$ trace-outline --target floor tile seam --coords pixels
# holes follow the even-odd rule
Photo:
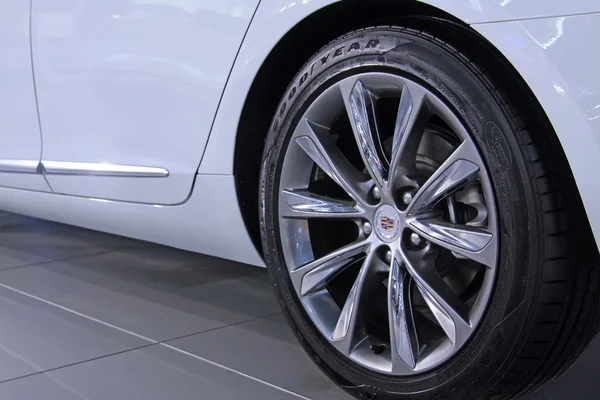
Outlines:
[[[56,307],[62,310],[103,325],[131,335],[150,342],[145,345],[99,357],[74,363],[35,373],[8,380],[2,381],[0,383],[45,373],[59,369],[68,367],[115,355],[124,353],[151,346],[160,345],[170,349],[181,353],[222,369],[263,384],[301,399],[310,400],[310,399],[299,394],[234,369],[186,351],[171,345],[165,342],[176,340],[176,338],[165,341],[158,341],[114,325],[71,309],[4,284],[0,282],[0,287],[4,288],[41,302],[48,305]],[[269,317],[267,316],[255,318],[244,322],[248,322]],[[197,332],[196,334],[201,334],[206,332]],[[270,316],[278,315],[276,313]],[[225,327],[215,328],[220,329]]]
[[[59,370],[72,367],[123,354],[151,347],[162,346],[184,355],[198,360],[210,365],[226,371],[234,373],[245,378],[272,388],[303,400],[310,400],[309,398],[257,378],[234,369],[225,366],[170,345],[158,342],[156,343],[150,343],[133,348],[111,353],[96,357],[43,370],[21,376],[3,380],[0,381],[0,384],[6,383],[18,380],[46,374]]]
[[[14,292],[30,298],[41,302],[48,305],[58,308],[64,311],[81,317],[86,319],[103,325],[117,330],[124,333],[128,334],[153,344],[158,344],[158,341],[117,326],[74,310],[56,303],[46,300],[40,297],[23,291],[12,287],[3,283],[0,283],[0,287]]]
[[[156,346],[160,343],[148,343],[143,345],[130,348],[119,351],[113,352],[99,356],[86,359],[50,368],[21,376],[3,380],[0,380],[0,384],[9,382],[34,376],[49,373],[58,370],[75,366],[91,362],[110,357],[115,356],[134,351],[150,347]]]
[[[281,314],[281,312],[276,312],[261,316],[248,319],[237,322],[208,329],[171,338],[159,340],[157,343],[164,344],[175,341],[191,337],[196,335],[200,335],[211,332],[252,322],[276,316]]]
[[[62,258],[50,260],[42,261],[34,263],[5,268],[4,269],[0,268],[0,274],[6,271],[10,271],[23,268],[31,267],[35,267],[52,263],[59,262],[67,261],[77,259],[100,255],[107,254],[128,249],[128,247],[124,247],[122,248],[116,248],[88,254],[73,256]],[[4,246],[2,247],[9,248]]]
[[[285,393],[296,397],[302,399],[307,400],[311,400],[311,399],[294,392],[258,378],[221,364],[205,358],[171,345],[167,343],[158,343],[160,345],[188,356],[197,359],[206,363],[222,369],[226,371],[231,372],[246,378],[265,385]]]

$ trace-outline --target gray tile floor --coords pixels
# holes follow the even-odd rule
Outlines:
[[[314,366],[298,345],[282,317],[272,294],[266,270],[119,237],[0,212],[0,400],[141,399],[145,400],[174,399],[222,400],[233,399],[350,399]],[[597,366],[600,355],[600,341],[588,350],[577,364],[562,377],[528,400],[595,399],[599,388]]]

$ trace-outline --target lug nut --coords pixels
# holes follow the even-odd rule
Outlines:
[[[411,244],[417,247],[419,247],[423,246],[424,242],[424,240],[416,233],[411,233],[410,238],[410,240]]]
[[[405,205],[409,205],[412,202],[413,198],[413,194],[410,192],[408,191],[404,193],[402,197],[402,200]]]
[[[385,258],[386,262],[390,263],[392,259],[392,252],[389,250],[388,250],[385,255]]]
[[[376,199],[380,199],[381,198],[381,194],[380,190],[376,185],[373,189],[373,195]]]
[[[366,235],[370,235],[372,231],[372,225],[368,222],[364,222],[363,225],[363,231],[365,234]]]

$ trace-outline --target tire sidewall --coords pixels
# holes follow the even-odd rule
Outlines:
[[[536,232],[535,208],[532,189],[526,177],[527,167],[517,135],[518,127],[506,114],[477,69],[428,38],[404,29],[388,28],[369,30],[345,36],[322,50],[307,63],[288,88],[277,110],[266,142],[260,181],[260,224],[265,259],[284,313],[304,348],[317,364],[335,381],[356,396],[377,394],[378,398],[395,398],[409,394],[415,399],[475,398],[492,384],[516,348],[527,316],[527,303],[535,289],[535,268],[531,268],[531,253],[537,248],[530,232]],[[435,370],[411,377],[394,377],[376,373],[352,363],[331,346],[309,319],[293,288],[280,244],[277,211],[280,172],[289,141],[298,120],[313,99],[334,82],[348,75],[368,71],[384,71],[408,77],[425,86],[450,106],[463,123],[480,150],[492,182],[498,212],[500,252],[496,275],[496,283],[488,309],[473,337],[455,357]]]

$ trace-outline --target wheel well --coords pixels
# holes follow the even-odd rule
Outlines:
[[[452,16],[432,6],[411,0],[343,0],[319,10],[296,25],[281,39],[268,56],[256,76],[246,99],[238,127],[234,160],[234,172],[240,207],[247,229],[258,251],[262,254],[258,212],[259,178],[264,144],[276,108],[285,90],[295,75],[310,57],[336,38],[353,30],[370,26],[400,24],[415,29],[425,28],[430,33],[456,46],[461,46],[460,51],[477,60],[480,65],[489,66],[495,74],[501,74],[503,79],[521,84],[511,86],[510,91],[518,90],[532,100],[529,104],[534,107],[544,125],[552,132],[552,128],[547,117],[532,92],[518,73],[499,51],[484,38],[466,24]]]

